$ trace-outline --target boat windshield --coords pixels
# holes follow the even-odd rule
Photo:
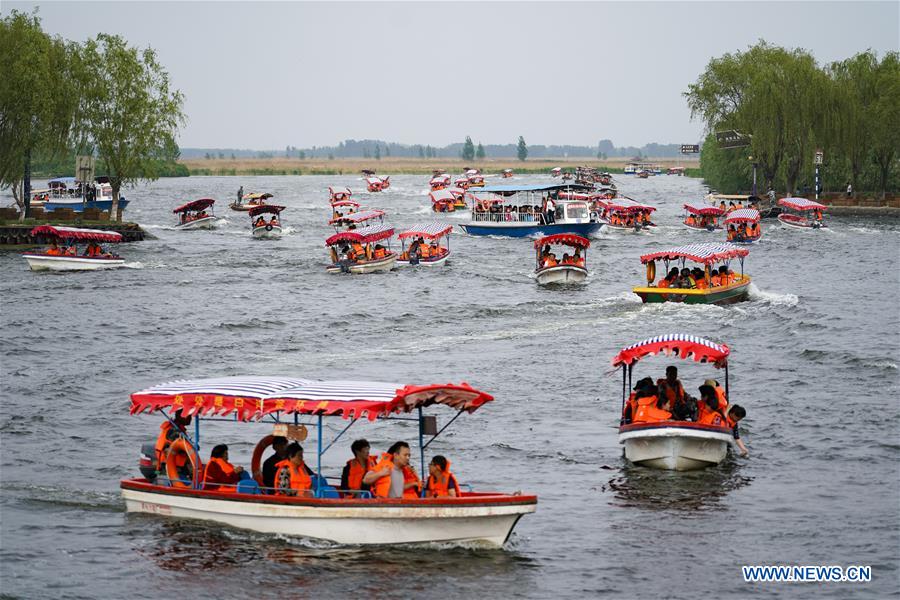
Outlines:
[[[566,206],[566,219],[585,219],[589,218],[589,213],[587,205],[585,203],[578,202],[574,203],[568,203]]]

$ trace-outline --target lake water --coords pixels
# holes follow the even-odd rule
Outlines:
[[[754,280],[750,301],[730,306],[642,305],[629,289],[644,280],[639,255],[655,248],[721,238],[680,227],[680,206],[705,193],[699,180],[663,176],[642,180],[619,176],[620,191],[657,206],[658,230],[649,235],[599,234],[587,255],[591,278],[578,288],[542,289],[531,278],[533,251],[531,241],[453,236],[451,263],[439,270],[402,270],[371,276],[328,275],[324,272],[328,184],[364,189],[358,177],[198,177],[164,180],[131,191],[128,215],[157,238],[119,248],[132,269],[70,274],[31,273],[18,253],[0,252],[3,360],[0,411],[0,572],[3,596],[28,598],[425,597],[543,598],[609,595],[618,598],[780,597],[882,598],[900,591],[900,401],[899,227],[897,221],[832,217],[830,230],[804,232],[764,221],[764,238],[745,263]],[[505,550],[469,548],[339,548],[307,540],[264,535],[204,523],[125,513],[118,480],[136,476],[140,443],[157,435],[159,416],[128,416],[129,393],[171,379],[241,374],[283,374],[304,377],[425,383],[466,381],[495,395],[496,401],[458,420],[432,447],[450,458],[461,481],[479,489],[522,490],[539,494],[538,512],[522,519]],[[749,410],[741,431],[751,454],[701,472],[671,473],[629,467],[616,440],[622,381],[609,364],[620,347],[670,331],[697,334],[731,345],[731,398]],[[741,565],[872,565],[873,581],[866,584],[746,584]],[[434,218],[428,207],[427,176],[395,176],[387,193],[355,195],[365,204],[384,209],[398,228]],[[226,208],[241,184],[246,191],[269,191],[289,209],[282,216],[290,234],[275,242],[250,239],[248,216]],[[215,231],[175,232],[171,208],[200,196],[218,198],[217,213],[228,221]],[[211,424],[203,437],[230,444],[232,462],[247,466],[253,445],[270,427]],[[397,439],[414,439],[414,429],[396,424],[358,424],[350,434],[366,436],[380,452]],[[688,392],[716,373],[712,367],[676,361]],[[348,459],[351,436],[324,457],[332,475]],[[670,360],[657,357],[641,362],[635,375],[661,377]],[[440,425],[453,411],[434,409]]]

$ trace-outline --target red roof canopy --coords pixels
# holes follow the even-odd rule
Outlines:
[[[349,206],[357,208],[361,205],[357,202],[352,200],[340,200],[338,201],[333,201],[330,205],[334,208]]]
[[[761,218],[760,212],[755,209],[739,209],[730,212],[724,222],[725,224],[749,222],[754,223],[759,222]]]
[[[184,204],[174,209],[173,208],[173,213],[178,213],[192,211],[200,211],[212,206],[215,202],[215,200],[210,198],[205,198],[192,201]]]
[[[100,230],[86,229],[59,226],[41,225],[31,230],[31,236],[54,237],[61,239],[71,239],[114,243],[123,241],[121,233]]]
[[[370,243],[375,242],[392,237],[394,233],[394,229],[392,226],[380,224],[355,230],[340,232],[327,238],[325,242],[325,246],[330,246],[340,242],[347,242]]]
[[[698,362],[712,362],[718,367],[725,366],[730,350],[726,344],[720,344],[695,336],[683,334],[668,334],[647,339],[622,349],[613,359],[612,365],[616,367],[622,365],[632,365],[648,355],[653,355],[663,352],[668,356],[673,355],[678,358],[684,359],[691,358]]]
[[[384,216],[384,211],[377,209],[369,209],[371,210],[361,211],[349,214],[330,220],[329,224],[348,221],[354,223],[359,223]]]
[[[720,216],[726,212],[718,207],[702,204],[685,203],[683,206],[689,213],[707,216]]]
[[[678,258],[685,258],[703,264],[711,264],[737,257],[743,257],[749,254],[750,250],[726,243],[698,243],[664,250],[641,256],[641,262],[646,263],[660,259],[671,260]]]
[[[573,234],[556,234],[543,237],[534,241],[534,247],[539,248],[544,245],[560,244],[578,248],[582,248],[587,249],[590,245],[590,241],[583,237]]]
[[[804,198],[788,197],[790,198],[783,198],[778,200],[778,204],[785,207],[800,211],[822,210],[826,210],[827,206],[821,204]]]
[[[248,212],[248,216],[253,217],[262,214],[266,214],[268,213],[277,215],[287,207],[276,205],[261,205],[259,206],[253,206]]]
[[[436,239],[448,234],[452,231],[453,226],[446,223],[434,222],[417,224],[399,234],[398,239],[404,239],[414,237],[421,237],[427,239]]]

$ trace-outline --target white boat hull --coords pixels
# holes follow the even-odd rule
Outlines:
[[[279,226],[263,226],[261,227],[254,227],[252,233],[252,237],[259,239],[274,239],[282,237],[282,228]]]
[[[817,222],[814,224],[808,221],[795,221],[783,218],[780,214],[777,218],[784,225],[794,228],[806,230],[813,230],[827,228],[826,224]]]
[[[635,464],[652,468],[681,471],[695,470],[719,464],[726,457],[728,448],[732,441],[732,433],[725,431],[716,431],[664,426],[644,429],[621,431],[619,435],[619,443],[624,444],[626,459]]]
[[[215,228],[216,216],[209,216],[204,218],[177,225],[174,229],[181,230],[190,230],[211,229]]]
[[[74,256],[52,256],[33,254],[23,254],[31,270],[36,271],[50,270],[55,271],[70,271],[93,270],[107,269],[120,267],[124,265],[125,260],[121,258],[94,258]]]
[[[399,266],[413,266],[432,267],[441,266],[445,264],[450,255],[449,250],[446,254],[436,259],[429,259],[421,260],[416,265],[412,265],[408,260],[397,259],[396,264]]]
[[[244,496],[244,500],[220,499],[196,495],[160,493],[122,488],[127,511],[217,522],[234,527],[265,533],[302,537],[348,545],[370,545],[448,543],[460,544],[473,543],[501,547],[507,540],[520,517],[536,510],[536,501],[455,505],[443,503],[413,505],[409,503],[372,501],[372,506],[325,500],[311,501],[307,504],[282,504],[253,501]]]
[[[587,270],[581,267],[570,265],[562,265],[554,267],[550,267],[542,269],[536,273],[536,277],[537,283],[541,285],[558,284],[568,284],[581,283],[587,278]]]
[[[617,225],[613,225],[607,222],[604,222],[604,226],[607,230],[611,231],[615,231],[625,233],[634,233],[649,232],[651,228],[655,228],[655,225],[643,225],[639,227],[631,226],[629,227]]]
[[[719,231],[722,229],[721,226],[716,226],[711,229],[704,227],[700,227],[691,225],[684,223],[682,223],[684,227],[692,230],[710,233],[711,232]]]
[[[382,259],[367,261],[363,263],[350,264],[348,267],[350,273],[357,274],[362,274],[382,272],[389,272],[394,268],[397,261],[397,256],[395,252]],[[332,265],[327,267],[327,273],[341,273],[343,269],[338,265]]]

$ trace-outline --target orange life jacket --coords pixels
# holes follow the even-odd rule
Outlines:
[[[558,263],[556,259],[552,256],[546,256],[543,262],[543,267],[546,268],[558,266]]]
[[[425,258],[430,257],[431,253],[429,246],[426,244],[420,244],[419,249],[419,253],[421,258]]]
[[[171,422],[165,420],[160,427],[160,432],[157,438],[155,447],[156,461],[156,470],[161,472],[166,456],[166,451],[171,442],[168,438],[168,435],[173,426]]]
[[[284,459],[276,464],[276,471],[274,480],[276,487],[276,495],[294,495],[296,494],[289,494],[282,488],[277,488],[281,475],[283,469],[287,468],[290,475],[290,490],[297,493],[296,495],[301,495],[300,493],[311,489],[312,481],[303,463],[298,467],[294,466],[289,459]]]
[[[77,253],[76,247],[74,245],[72,246],[67,247],[64,253],[67,256],[75,256]]]
[[[670,287],[670,282],[665,277],[658,282],[657,287],[660,288],[666,288]]]
[[[719,412],[710,408],[705,402],[698,402],[698,416],[697,423],[700,424],[718,426],[725,426],[725,420]]]
[[[708,286],[705,277],[704,277],[697,279],[695,283],[697,289],[706,289]]]
[[[374,496],[382,498],[389,498],[391,481],[391,476],[390,474],[377,480],[371,487]],[[394,468],[393,457],[390,453],[384,453],[378,462],[372,470],[377,471],[389,466],[392,472]],[[414,481],[418,483],[419,480],[412,468],[407,465],[403,468],[404,484]],[[418,486],[403,491],[403,498],[418,498]]]
[[[418,477],[413,469],[408,465],[403,468],[404,485],[412,482],[416,482],[416,486],[404,490],[403,494],[403,498],[418,498],[421,487]]]
[[[386,256],[386,252],[384,248],[379,248],[375,250],[374,255],[375,258],[383,258]]]
[[[665,379],[661,379],[656,382],[660,389],[664,390],[666,395],[666,399],[670,407],[674,406],[675,403],[683,400],[685,396],[685,392],[680,381],[677,381],[677,389],[672,389],[672,388]]]
[[[637,408],[632,420],[633,423],[644,422],[652,422],[663,421],[671,419],[671,413],[667,411],[657,408],[656,404],[658,400],[656,396],[652,396],[637,399]]]
[[[714,389],[717,396],[718,402],[717,410],[722,411],[727,407],[728,403],[724,388],[715,385]]]
[[[353,258],[356,259],[365,257],[365,249],[361,244],[357,242],[353,242],[352,245]]]
[[[203,486],[203,490],[213,490],[223,492],[231,492],[235,491],[235,487],[221,487],[216,484],[232,484],[237,483],[239,477],[235,470],[235,467],[222,458],[210,458],[204,469]],[[210,480],[210,467],[215,464],[225,477],[224,481],[215,480],[217,481]]]
[[[100,247],[95,245],[96,246],[89,246],[87,250],[87,256],[90,257],[97,257],[101,255],[101,252]]]
[[[577,258],[575,261],[576,266],[578,266],[584,268],[585,266],[585,262],[584,258]]]
[[[427,497],[433,498],[450,496],[449,491],[451,488],[455,490],[455,497],[461,497],[461,491],[454,475],[449,470],[449,460],[447,466],[440,476],[436,477],[430,474],[427,482],[426,493]]]
[[[58,256],[62,255],[62,250],[58,247],[51,247],[44,253],[47,255],[54,256]]]
[[[363,478],[368,471],[373,470],[376,464],[376,459],[369,455],[367,467],[363,468],[355,457],[346,463],[349,468],[348,481],[349,490],[358,491],[363,489]],[[355,494],[349,494],[348,497],[355,497]]]
[[[710,276],[710,281],[712,286],[717,286],[721,285],[720,278],[718,274],[717,274]]]

